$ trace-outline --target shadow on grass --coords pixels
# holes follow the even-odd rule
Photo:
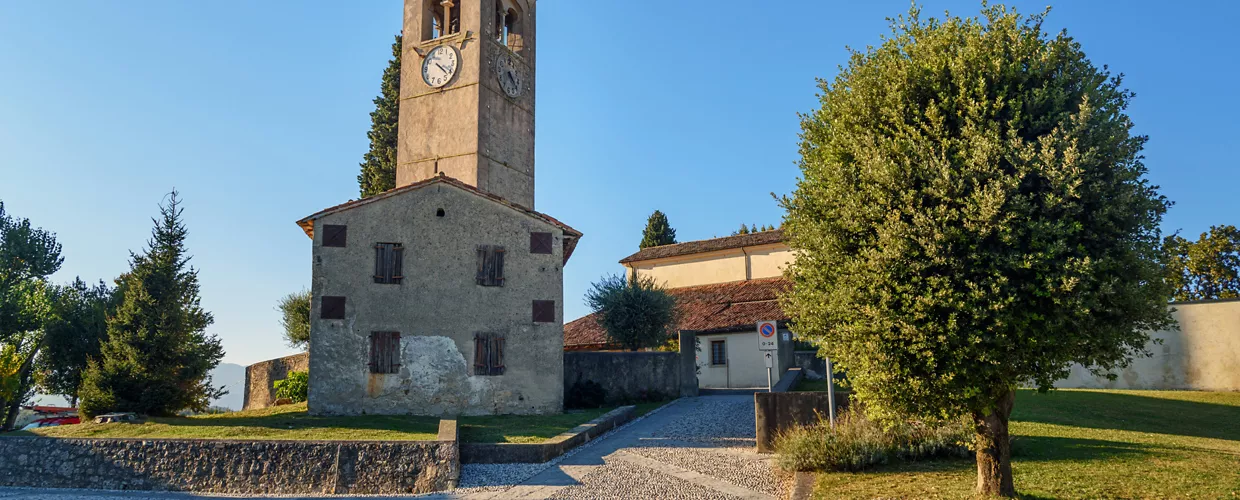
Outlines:
[[[1012,462],[1057,461],[1061,460],[1080,461],[1103,460],[1133,457],[1152,454],[1153,451],[1150,446],[1135,443],[1090,439],[1038,436],[1017,436],[1012,443]]]
[[[1011,420],[1103,429],[1108,429],[1232,440],[1240,440],[1240,411],[1240,406],[1160,398],[1128,393],[1080,391],[1052,391],[1043,395],[1031,390],[1020,390]]]

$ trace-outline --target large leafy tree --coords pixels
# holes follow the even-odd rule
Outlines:
[[[44,343],[43,328],[51,313],[48,277],[57,271],[63,263],[60,244],[56,241],[55,234],[32,225],[28,219],[16,218],[6,213],[4,206],[0,201],[0,417],[5,428],[11,428],[16,417],[19,405],[31,395],[34,364]]]
[[[377,194],[395,187],[397,159],[397,132],[399,113],[402,35],[397,35],[392,46],[392,58],[383,73],[380,95],[374,99],[375,109],[371,114],[372,126],[367,135],[370,141],[370,149],[365,153],[358,179],[360,194],[363,198]]]
[[[45,327],[46,343],[39,360],[39,370],[42,374],[41,387],[49,393],[62,395],[76,406],[83,373],[87,367],[88,360],[99,356],[102,342],[107,339],[107,316],[113,307],[113,289],[101,281],[91,287],[79,278],[71,284],[57,289],[52,304],[52,318]]]
[[[667,343],[677,322],[678,311],[675,299],[651,277],[638,276],[628,280],[622,275],[605,276],[593,285],[586,295],[586,303],[593,312],[599,325],[605,329],[610,343],[635,351],[641,348],[655,348]]]
[[[197,270],[189,266],[190,257],[185,246],[187,231],[182,218],[183,209],[177,192],[173,190],[167,203],[160,206],[161,216],[153,220],[155,225],[145,253],[131,255],[131,270],[118,280],[120,297],[116,312],[107,319],[108,340],[102,344],[100,359],[91,359],[84,374],[80,392],[82,412],[88,416],[111,411],[131,411],[154,415],[167,415],[183,410],[205,411],[211,401],[227,392],[211,386],[210,371],[217,366],[224,354],[218,338],[204,331],[214,318],[200,304]]]
[[[1014,496],[1007,426],[1017,385],[1030,384],[1046,391],[1077,362],[1103,373],[1145,353],[1146,332],[1170,325],[1157,228],[1169,204],[1146,179],[1141,153],[1146,137],[1133,135],[1125,110],[1132,96],[1106,68],[1097,68],[1066,33],[1050,36],[1042,32],[1043,15],[1023,16],[1002,6],[984,6],[980,18],[923,19],[916,7],[891,23],[892,32],[880,46],[854,52],[833,82],[820,81],[820,109],[802,117],[801,179],[784,204],[789,213],[783,227],[796,256],[787,273],[793,285],[783,302],[798,334],[811,340],[843,368],[867,411],[878,418],[973,418],[975,433],[979,494]]]
[[[643,231],[639,249],[644,249],[649,247],[672,244],[676,244],[676,233],[675,229],[671,227],[665,214],[656,209],[648,219],[647,225]]]
[[[291,347],[303,349],[308,348],[310,336],[311,294],[307,289],[300,292],[287,295],[280,300],[277,307],[281,313],[281,325],[284,331],[284,337],[287,344]]]
[[[1240,230],[1231,225],[1211,226],[1209,232],[1203,232],[1197,241],[1190,241],[1176,234],[1167,236],[1163,241],[1167,279],[1173,288],[1174,300],[1181,301],[1238,298],[1240,294]]]

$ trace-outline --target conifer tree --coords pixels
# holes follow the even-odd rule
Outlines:
[[[392,46],[393,57],[382,74],[381,94],[373,100],[376,108],[371,114],[372,128],[367,134],[370,141],[370,149],[365,153],[358,179],[361,197],[365,198],[396,187],[397,137],[399,110],[402,35],[397,35]]]
[[[649,247],[672,244],[676,244],[676,233],[675,229],[671,227],[665,214],[657,209],[648,219],[647,225],[643,232],[640,244],[638,249],[644,249]]]
[[[79,393],[82,412],[88,416],[115,411],[129,411],[153,415],[170,415],[182,410],[205,411],[211,400],[227,393],[211,385],[210,371],[218,365],[224,353],[219,338],[204,331],[214,318],[200,304],[197,270],[189,266],[190,257],[185,246],[187,230],[183,221],[181,201],[174,189],[167,204],[160,204],[161,217],[153,220],[155,225],[145,253],[131,255],[131,269],[118,280],[120,301],[114,314],[107,318],[107,341],[102,345],[100,358],[89,361]]]

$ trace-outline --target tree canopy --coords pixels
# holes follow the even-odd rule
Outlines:
[[[287,295],[279,301],[278,308],[281,312],[281,323],[286,343],[291,347],[303,349],[308,349],[310,334],[311,295],[307,289],[303,291]]]
[[[102,342],[107,339],[107,316],[113,307],[113,290],[102,281],[91,287],[78,277],[70,285],[57,288],[52,305],[52,317],[45,327],[46,343],[38,363],[42,379],[40,383],[44,392],[63,395],[72,404],[76,404],[78,391],[89,359],[99,357]]]
[[[595,315],[596,320],[605,330],[610,343],[635,351],[642,348],[655,348],[667,343],[676,324],[678,313],[675,298],[671,295],[652,278],[639,276],[630,280],[621,275],[604,276],[586,293],[586,303]]]
[[[45,342],[44,327],[52,316],[53,288],[47,279],[62,266],[61,247],[53,233],[32,225],[28,219],[14,217],[5,212],[4,204],[0,201],[0,418],[5,429],[11,428],[15,422],[20,404],[33,394],[34,364]]]
[[[218,365],[224,354],[219,338],[204,331],[213,321],[212,315],[201,307],[197,270],[189,265],[190,257],[184,243],[188,232],[182,218],[183,210],[177,191],[172,191],[166,204],[160,205],[160,217],[155,219],[151,238],[143,254],[131,254],[131,269],[118,280],[120,298],[115,313],[107,319],[108,337],[101,347],[100,359],[91,359],[84,374],[80,392],[82,412],[87,416],[114,411],[129,411],[154,415],[170,415],[182,410],[205,411],[212,400],[227,393],[211,385],[210,371]]]
[[[783,303],[797,333],[839,362],[866,411],[877,418],[973,418],[977,432],[978,493],[1014,496],[1007,429],[1016,385],[1032,384],[1046,391],[1077,362],[1102,373],[1144,353],[1148,332],[1171,324],[1161,264],[1159,223],[1169,204],[1147,180],[1141,153],[1147,137],[1132,134],[1133,124],[1124,111],[1134,95],[1122,86],[1122,76],[1094,66],[1074,39],[1062,32],[1052,37],[1042,31],[1044,15],[1024,16],[1001,5],[984,6],[980,18],[924,19],[916,6],[893,22],[881,45],[854,52],[833,81],[820,81],[820,108],[802,117],[800,181],[783,203],[788,213],[783,227],[796,258],[787,273],[793,284]]]
[[[1173,300],[1182,301],[1239,298],[1240,294],[1240,231],[1233,225],[1211,226],[1208,232],[1202,232],[1197,241],[1189,241],[1175,233],[1164,238],[1164,250],[1167,279],[1173,289]]]
[[[676,244],[676,233],[675,229],[671,227],[665,214],[656,209],[648,219],[647,225],[643,231],[639,249],[644,249],[649,247],[673,244]]]
[[[402,36],[397,34],[391,48],[393,57],[382,75],[380,94],[374,99],[375,109],[370,114],[372,125],[367,135],[370,141],[370,148],[364,155],[358,178],[360,197],[365,198],[394,188],[396,180],[400,86]]]

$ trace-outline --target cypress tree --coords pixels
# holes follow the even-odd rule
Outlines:
[[[675,235],[676,233],[674,228],[670,227],[666,215],[657,209],[648,219],[647,225],[643,232],[639,248],[640,249],[656,246],[672,244],[676,243]]]
[[[364,198],[377,194],[395,187],[396,175],[401,59],[402,35],[397,35],[392,46],[393,57],[382,74],[381,93],[374,100],[375,110],[370,113],[372,124],[371,130],[367,134],[370,141],[370,148],[364,155],[364,160],[360,165],[361,171],[358,177],[360,196]]]
[[[115,411],[129,411],[153,415],[170,415],[182,410],[205,411],[211,399],[221,397],[226,391],[212,387],[209,372],[218,365],[224,353],[218,338],[204,331],[214,318],[200,304],[197,270],[190,266],[185,241],[187,230],[182,219],[181,201],[174,189],[168,203],[160,205],[161,217],[153,220],[155,225],[145,253],[131,255],[131,269],[118,280],[119,303],[114,314],[107,318],[107,341],[102,345],[99,359],[92,359],[88,364],[79,393],[82,412],[88,416]]]

